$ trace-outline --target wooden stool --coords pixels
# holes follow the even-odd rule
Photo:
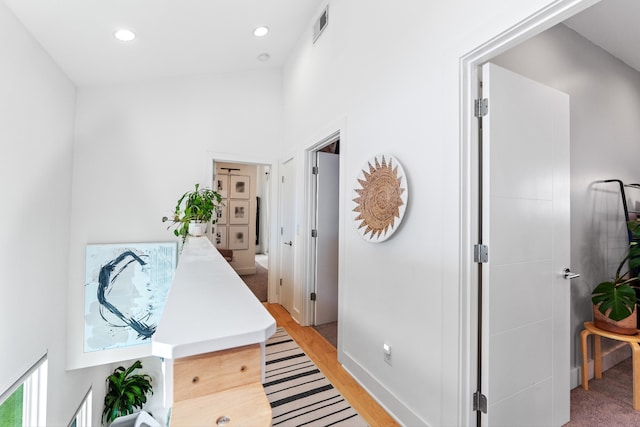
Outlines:
[[[587,348],[587,339],[589,335],[593,335],[594,349],[594,374],[596,379],[602,379],[602,370],[601,337],[604,337],[623,342],[627,342],[630,346],[632,350],[633,376],[633,406],[635,410],[640,410],[640,335],[624,335],[606,331],[596,327],[592,322],[584,322],[585,329],[581,332],[582,374],[582,386],[584,390],[588,390],[588,371]]]

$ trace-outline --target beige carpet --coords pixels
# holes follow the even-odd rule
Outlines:
[[[263,267],[258,263],[256,261],[256,273],[251,275],[244,275],[240,276],[241,278],[254,294],[261,302],[267,302],[268,278],[268,270]]]
[[[564,425],[568,427],[633,426],[640,426],[640,412],[633,409],[632,396],[633,398],[632,384],[633,383],[631,357],[603,373],[603,378],[599,380],[591,379],[589,383],[589,390],[585,391],[581,386],[571,391],[571,409],[570,422]]]

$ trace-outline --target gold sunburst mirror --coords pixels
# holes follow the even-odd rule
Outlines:
[[[408,197],[408,190],[406,176],[401,165],[395,157],[387,154],[379,154],[368,161],[360,170],[353,189],[353,201],[355,205],[352,210],[354,224],[361,237],[365,240],[374,243],[383,242],[393,235],[401,223],[406,209]]]

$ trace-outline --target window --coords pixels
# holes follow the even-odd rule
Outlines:
[[[79,408],[73,418],[68,427],[87,427],[91,426],[92,416],[92,389],[89,389]]]
[[[46,354],[35,364],[8,390],[0,396],[0,427],[33,426],[46,426],[46,420],[47,368],[48,370],[47,357]]]

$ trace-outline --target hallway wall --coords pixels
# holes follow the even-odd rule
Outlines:
[[[318,40],[312,44],[311,27],[301,37],[284,70],[285,153],[295,152],[298,182],[305,182],[305,150],[339,129],[343,167],[340,188],[340,268],[339,361],[405,425],[463,425],[474,417],[468,397],[461,392],[471,381],[470,355],[462,352],[465,316],[469,313],[460,263],[461,253],[472,249],[460,247],[461,218],[464,159],[461,149],[460,58],[552,2],[548,1],[418,2],[407,0],[391,3],[356,0],[331,0],[328,25]],[[391,239],[377,245],[362,241],[351,221],[352,193],[358,171],[366,160],[379,153],[393,154],[402,164],[408,180],[409,200],[403,223]],[[296,240],[299,260],[302,259],[306,232],[303,228]],[[392,366],[384,362],[383,343],[392,344]],[[304,268],[296,269],[296,283],[303,280]],[[303,211],[298,213],[297,224],[306,225]],[[302,187],[297,200],[304,200]]]
[[[4,392],[47,352],[48,359],[47,425],[56,426],[67,425],[91,386],[101,386],[107,373],[105,366],[71,372],[66,371],[68,253],[70,228],[73,134],[76,88],[6,7],[4,1],[0,3],[0,139],[1,152],[0,159],[0,222],[3,226],[3,236],[0,242],[0,366],[0,393]]]

